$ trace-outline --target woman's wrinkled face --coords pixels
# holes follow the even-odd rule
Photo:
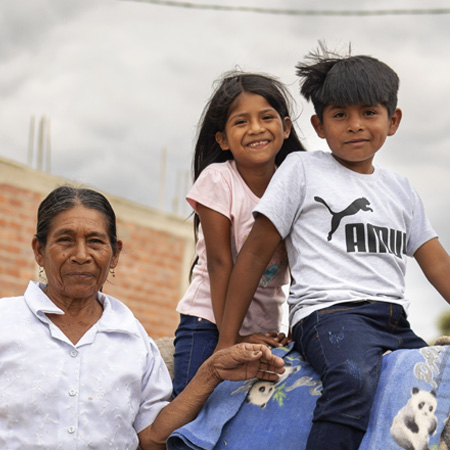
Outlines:
[[[118,247],[115,254],[111,245],[107,230],[107,223],[103,214],[96,210],[79,205],[57,215],[52,221],[47,238],[47,244],[43,246],[34,238],[32,244],[36,261],[45,270],[48,283],[47,294],[52,301],[63,302],[71,302],[75,300],[94,300],[108,277],[109,270],[117,265],[122,243],[118,241]]]

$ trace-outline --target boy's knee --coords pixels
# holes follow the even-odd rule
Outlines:
[[[365,400],[363,401],[371,401],[375,394],[377,382],[377,377],[375,372],[372,367],[368,367],[364,364],[359,364],[351,360],[346,360],[337,368],[333,377],[335,379],[331,383],[336,386],[336,389],[341,390],[342,395],[349,398],[360,398]]]

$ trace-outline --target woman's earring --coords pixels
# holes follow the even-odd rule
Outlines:
[[[115,278],[115,269],[114,268],[110,270],[110,274],[111,273],[113,278]]]

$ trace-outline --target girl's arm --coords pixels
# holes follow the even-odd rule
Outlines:
[[[229,347],[235,344],[238,339],[238,334],[243,321],[256,290],[260,279],[272,256],[276,248],[281,241],[281,237],[275,227],[270,220],[260,213],[256,219],[251,232],[238,255],[235,265],[232,271],[226,296],[222,322],[220,329],[219,340],[216,348],[217,350]]]
[[[425,275],[430,282],[450,305],[450,257],[437,238],[434,238],[424,244],[415,252],[414,256]]]
[[[230,278],[233,265],[230,240],[231,240],[231,225],[229,219],[223,215],[201,204],[197,204],[197,212],[199,216],[204,236],[207,256],[207,264],[210,281],[211,297],[213,311],[217,326],[220,333],[225,305],[226,292]],[[273,347],[283,345],[288,341],[283,333],[272,332],[265,335],[260,333],[256,333],[242,338],[241,341],[257,344],[264,344]],[[244,312],[244,318],[247,311]]]
[[[227,217],[218,212],[198,203],[197,206],[197,212],[199,216],[204,236],[206,249],[207,261],[207,265],[210,281],[211,297],[213,312],[219,332],[222,320],[226,291],[233,265],[231,250],[231,222]]]

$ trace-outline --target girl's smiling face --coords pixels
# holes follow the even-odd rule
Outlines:
[[[385,105],[378,104],[374,106],[358,105],[349,105],[345,106],[329,105],[324,109],[322,122],[317,115],[312,116],[311,121],[319,137],[326,139],[328,145],[334,157],[344,166],[359,173],[369,174],[373,172],[372,162],[376,152],[382,147],[387,137],[396,133],[401,120],[401,109],[396,109],[390,119]]]
[[[238,167],[251,168],[266,165],[275,166],[275,158],[290,133],[292,125],[289,117],[282,118],[263,96],[248,92],[243,92],[236,97],[230,109],[224,131],[216,133],[216,139],[222,150],[230,150]]]
[[[122,244],[119,240],[117,251],[114,253],[108,234],[106,219],[99,211],[85,207],[81,205],[77,205],[59,214],[52,221],[45,245],[41,245],[35,236],[32,243],[36,262],[45,269],[48,282],[46,292],[50,299],[58,303],[70,304],[73,300],[95,300],[97,293],[102,287],[108,276],[109,270],[117,265]]]

